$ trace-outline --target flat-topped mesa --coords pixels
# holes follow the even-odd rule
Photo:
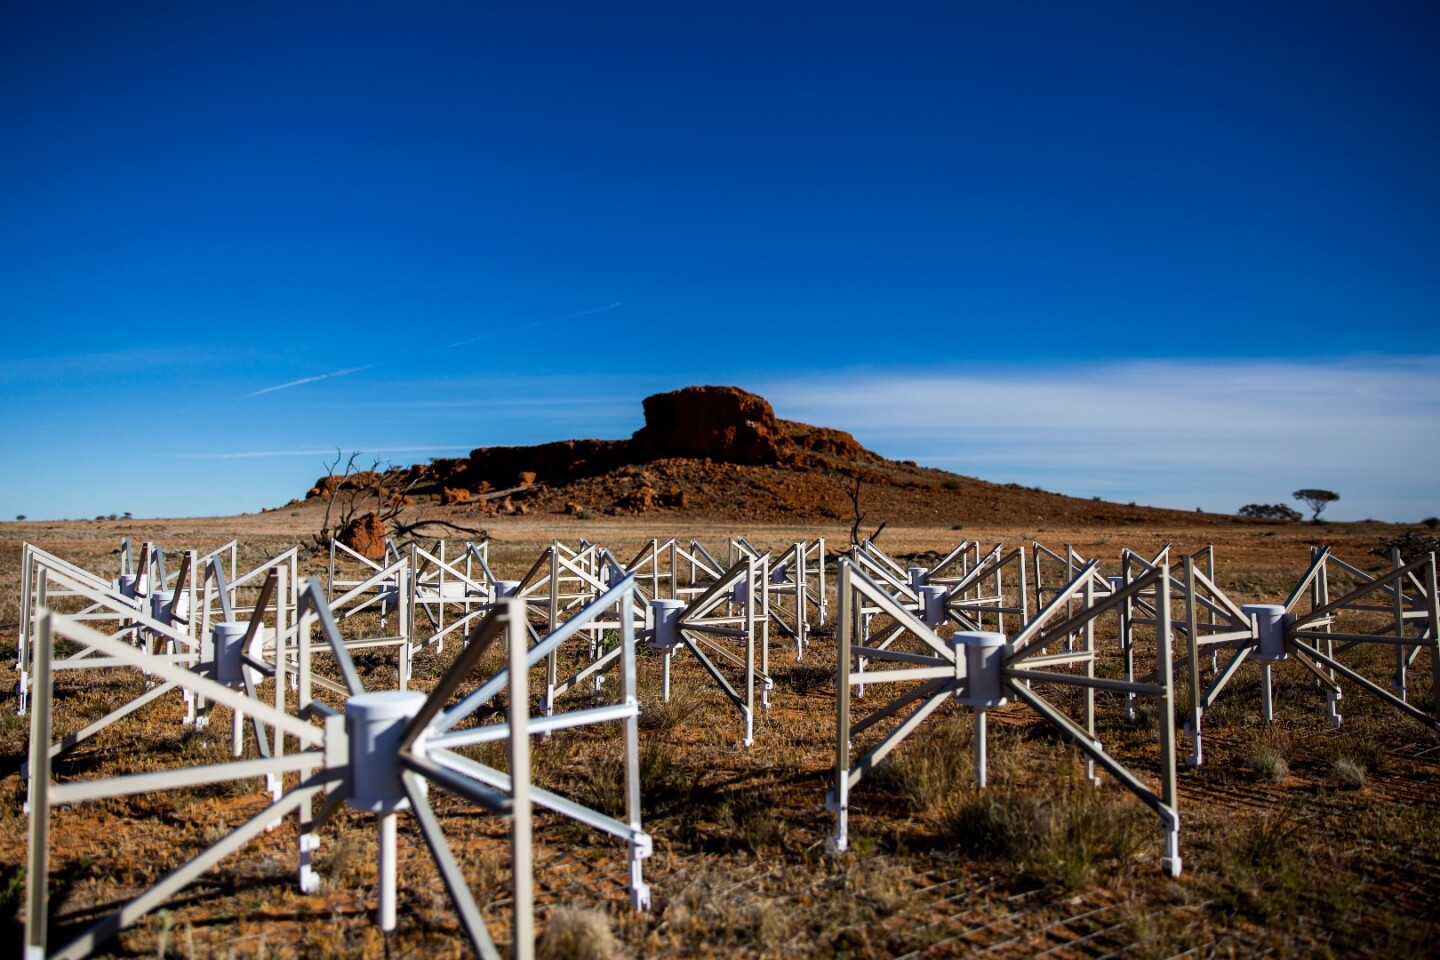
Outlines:
[[[699,386],[651,396],[643,400],[646,426],[633,435],[630,452],[636,463],[668,458],[707,459],[718,462],[758,465],[794,464],[805,460],[805,453],[816,453],[851,461],[879,460],[878,456],[863,448],[848,432],[777,419],[770,404],[763,398],[735,387]]]
[[[906,461],[889,460],[861,446],[848,432],[779,419],[766,399],[733,386],[696,386],[647,397],[643,403],[645,424],[628,439],[567,439],[538,445],[480,447],[464,457],[440,459],[390,470],[320,478],[308,495],[311,501],[339,496],[342,516],[384,505],[419,503],[410,516],[467,516],[491,517],[539,514],[588,520],[598,516],[627,516],[672,510],[685,518],[748,523],[840,523],[861,515],[874,524],[962,527],[967,524],[1065,522],[1080,524],[1223,522],[1217,515],[1139,507],[1061,495],[1015,484],[995,484]]]
[[[643,402],[646,425],[634,434],[629,445],[637,463],[666,458],[688,458],[754,465],[770,465],[794,461],[797,447],[782,428],[769,403],[761,397],[733,387],[704,386],[688,388],[647,397]]]
[[[641,465],[661,460],[699,460],[755,466],[803,466],[826,458],[855,462],[880,461],[878,456],[864,449],[849,433],[778,419],[765,398],[731,386],[696,386],[648,397],[643,401],[645,425],[628,440],[568,440],[528,446],[477,447],[467,458],[446,458],[404,470],[406,481],[433,492],[503,490],[535,482],[558,485],[607,473],[629,465]],[[378,476],[321,477],[309,494],[311,498],[329,496],[337,487],[360,488],[378,484]]]

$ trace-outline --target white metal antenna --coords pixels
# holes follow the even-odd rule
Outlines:
[[[1096,598],[1093,562],[1012,637],[997,632],[963,630],[945,638],[848,558],[840,563],[840,595],[835,786],[826,800],[837,821],[829,846],[840,852],[848,847],[849,795],[860,780],[946,702],[955,701],[971,707],[975,715],[975,767],[979,786],[986,783],[986,711],[1012,698],[1022,701],[1080,749],[1090,763],[1097,764],[1157,813],[1165,833],[1164,868],[1174,876],[1180,872],[1173,718],[1174,691],[1170,676],[1169,575],[1165,566],[1143,574],[1118,593]],[[1154,683],[1132,683],[1095,676],[1094,622],[1140,590],[1155,588],[1161,597],[1162,622],[1155,636],[1158,676]],[[1160,792],[1155,792],[1103,748],[1095,734],[1094,693],[1100,689],[1155,698],[1159,717]],[[885,636],[900,630],[918,642],[920,652],[863,645],[860,622],[868,609],[891,625]],[[863,681],[870,684],[903,684],[906,690],[858,720],[852,720],[852,687]],[[1077,722],[1035,688],[1050,684],[1083,688],[1086,715]],[[903,714],[901,722],[852,764],[852,742],[869,728]],[[1047,653],[1047,649],[1078,630],[1085,638],[1084,648],[1068,653]],[[860,655],[894,664],[894,668],[859,674],[851,662]],[[1076,614],[1060,617],[1068,599],[1080,595],[1084,607]]]
[[[446,558],[446,544],[442,538],[433,552],[417,545],[411,545],[409,557],[412,571],[409,579],[413,592],[410,622],[416,625],[422,617],[428,624],[431,632],[422,642],[417,637],[411,642],[411,659],[424,647],[434,646],[436,653],[443,653],[445,640],[452,635],[463,635],[464,631],[489,610],[498,595],[487,560],[488,544],[467,544],[462,556],[450,562]]]
[[[385,630],[389,611],[395,611],[395,632],[344,641],[348,650],[393,647],[397,652],[398,688],[405,690],[411,677],[413,590],[411,583],[411,568],[408,559],[398,558],[384,565],[370,564],[374,572],[359,581],[344,581],[345,591],[338,596],[332,596],[327,605],[329,614],[340,624],[362,614],[379,614],[380,629]]]
[[[136,635],[143,634],[160,639],[166,650],[161,653],[143,653],[148,664],[162,663],[186,670],[193,669],[198,659],[198,648],[193,638],[171,622],[154,619],[148,609],[138,609],[134,600],[116,593],[109,583],[96,583],[67,569],[51,566],[42,571],[43,582],[53,585],[66,597],[79,598],[86,603],[84,615],[68,617],[70,622],[86,625],[91,631],[133,649]],[[154,683],[135,696],[125,698],[107,713],[55,742],[45,744],[47,763],[73,749],[133,713],[176,689],[175,683]],[[40,657],[45,656],[50,660],[44,666],[46,673],[108,670],[124,663],[91,646],[83,645],[58,657],[33,642],[30,650],[32,675],[38,679],[41,670]],[[28,760],[21,768],[22,779],[31,779],[32,764]],[[119,628],[105,634],[93,628],[102,625]],[[32,625],[49,610],[42,606],[35,614]]]
[[[33,672],[33,637],[35,621],[41,609],[72,600],[83,606],[71,616],[80,621],[110,621],[118,632],[134,637],[133,613],[141,610],[143,604],[134,592],[135,576],[122,574],[119,583],[114,583],[31,544],[25,542],[22,546],[20,619],[18,632],[16,668],[18,673],[17,694],[18,712],[23,713],[27,710],[30,682]],[[114,601],[108,605],[89,599],[90,594],[101,594]],[[64,582],[57,580],[54,574],[64,574]]]
[[[653,599],[664,597],[674,598],[678,581],[678,544],[674,537],[662,542],[657,538],[653,538],[643,546],[627,564],[622,565],[621,569],[636,575],[637,596],[643,597],[646,604]]]
[[[426,737],[427,774],[442,770],[462,774],[497,791],[509,791],[510,774],[494,769],[456,751],[471,745],[505,739],[511,734],[505,724],[488,723],[460,726],[477,715],[509,686],[513,697],[526,688],[513,679],[551,661],[565,644],[584,637],[598,623],[619,635],[615,647],[559,687],[547,685],[551,711],[529,721],[530,733],[547,735],[561,730],[610,723],[621,723],[624,749],[625,820],[616,819],[552,791],[531,785],[531,801],[581,824],[627,842],[631,897],[636,910],[649,908],[650,890],[643,880],[642,862],[653,853],[653,842],[642,826],[638,739],[639,704],[635,655],[636,641],[633,574],[617,578],[615,584],[558,627],[528,647],[522,664],[512,664],[470,691],[432,723]],[[599,671],[614,667],[621,676],[617,701],[611,703],[562,709],[561,699]],[[497,601],[497,609],[510,609],[528,635],[525,602],[516,596]],[[474,639],[462,656],[469,656]]]
[[[1190,764],[1199,765],[1203,759],[1201,724],[1204,715],[1245,663],[1254,660],[1259,666],[1262,717],[1268,722],[1274,717],[1273,666],[1290,659],[1304,668],[1326,695],[1329,723],[1340,725],[1341,679],[1354,684],[1435,733],[1440,733],[1440,603],[1437,599],[1435,554],[1426,554],[1406,564],[1393,552],[1391,569],[1381,574],[1369,574],[1335,557],[1329,547],[1313,548],[1311,563],[1283,604],[1234,604],[1187,556],[1184,600],[1189,648],[1184,664],[1194,706],[1185,727],[1194,744]],[[1376,645],[1394,651],[1390,690],[1360,672],[1354,653]],[[1431,655],[1431,712],[1426,711],[1408,700],[1407,671],[1425,650]],[[1206,686],[1200,679],[1201,655],[1206,650],[1230,653]],[[1348,585],[1339,596],[1332,596],[1331,575]],[[1199,621],[1200,609],[1215,614],[1213,628]]]
[[[28,704],[28,689],[34,670],[33,625],[39,610],[60,605],[80,607],[70,612],[77,621],[94,623],[148,650],[157,639],[165,645],[168,654],[179,661],[192,663],[199,651],[194,637],[195,581],[196,558],[193,551],[187,552],[169,588],[152,590],[146,595],[137,591],[143,577],[123,574],[113,583],[28,543],[22,547],[22,587],[19,636],[17,645],[18,707],[23,714]],[[67,658],[67,669],[86,669],[104,667],[103,659],[86,659],[85,653]],[[172,636],[155,627],[178,627],[179,633]]]
[[[796,660],[801,661],[809,642],[812,613],[818,626],[824,626],[826,611],[825,586],[825,541],[820,538],[813,541],[797,541],[770,560],[767,584],[762,606],[762,616],[782,634],[795,644]],[[732,552],[758,558],[765,555],[743,537],[732,540]]]
[[[314,832],[343,802],[376,812],[380,839],[380,926],[394,929],[396,892],[394,816],[409,803],[471,942],[483,958],[499,956],[426,796],[425,780],[511,819],[514,954],[529,958],[533,950],[533,895],[529,779],[529,702],[522,688],[512,692],[504,735],[510,746],[511,775],[502,789],[476,779],[460,765],[443,762],[447,749],[428,750],[425,738],[433,726],[452,725],[464,717],[445,705],[469,678],[483,653],[498,640],[506,647],[511,677],[525,676],[527,645],[523,606],[516,600],[502,602],[429,696],[399,692],[366,693],[360,685],[317,581],[310,581],[301,597],[299,632],[303,639],[319,623],[351,691],[343,714],[307,697],[309,686],[309,641],[299,642],[302,705],[306,720],[249,699],[229,687],[46,609],[39,616],[30,756],[32,770],[25,943],[27,957],[82,957],[156,907],[288,813],[301,814],[302,883],[308,854],[314,847]],[[142,669],[237,711],[248,711],[278,735],[295,738],[302,751],[258,759],[62,783],[53,783],[50,750],[55,641],[68,638],[119,663]],[[48,865],[53,808],[129,793],[181,789],[264,774],[277,777],[288,772],[299,773],[300,783],[143,893],[108,914],[68,944],[51,953],[48,943]],[[310,817],[310,803],[325,792],[329,795],[318,817]]]
[[[904,568],[868,540],[850,550],[849,560],[875,584],[882,586],[904,608],[933,629],[951,624],[964,631],[1004,633],[1007,615],[1018,616],[1022,624],[1028,617],[1028,596],[1024,550],[1005,551],[999,542],[983,556],[967,540],[931,568],[916,566]],[[907,632],[892,625],[878,637],[872,637],[871,622],[880,609],[862,603],[858,620],[860,646],[885,651]],[[862,654],[857,661],[857,697],[865,695],[863,675],[870,659]]]
[[[674,653],[682,647],[689,650],[741,714],[744,746],[753,745],[757,679],[760,685],[761,705],[768,708],[768,693],[774,683],[768,672],[768,651],[763,643],[765,632],[758,621],[758,599],[768,587],[767,556],[759,558],[748,557],[738,561],[714,581],[703,593],[688,602],[663,598],[652,600],[652,626],[647,638],[653,648],[664,653],[662,697],[668,703],[671,692],[671,664]],[[757,671],[757,645],[761,660]]]

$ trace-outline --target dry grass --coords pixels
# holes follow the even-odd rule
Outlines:
[[[1264,736],[1252,745],[1245,758],[1246,765],[1260,782],[1275,784],[1283,783],[1290,775],[1288,749],[1282,738],[1271,736]]]
[[[1332,774],[1337,783],[1343,788],[1354,790],[1364,789],[1366,781],[1366,771],[1363,765],[1351,758],[1342,756],[1335,759],[1332,764]]]
[[[1027,785],[1001,784],[982,790],[972,789],[948,801],[940,816],[941,836],[959,851],[1016,866],[1025,877],[1064,893],[1074,893],[1093,881],[1102,869],[1111,879],[1129,872],[1137,855],[1152,843],[1156,828],[1154,816],[1127,793],[1099,787],[1073,771],[1068,775],[1058,770],[1046,782]]]
[[[644,868],[655,902],[647,915],[627,909],[624,845],[545,813],[537,817],[536,849],[543,950],[550,956],[743,957],[885,957],[929,950],[940,956],[967,954],[1172,957],[1186,951],[1219,956],[1425,955],[1433,949],[1440,860],[1440,759],[1424,729],[1349,687],[1338,732],[1325,723],[1323,694],[1293,662],[1276,665],[1276,724],[1262,730],[1255,671],[1243,668],[1205,718],[1207,764],[1180,776],[1184,876],[1172,882],[1158,874],[1160,835],[1153,813],[1109,781],[1096,788],[1083,778],[1083,763],[1019,703],[991,713],[989,789],[975,790],[969,712],[945,707],[852,795],[851,854],[827,857],[822,843],[833,825],[821,802],[833,774],[833,632],[816,630],[804,662],[779,644],[773,653],[773,708],[756,718],[756,744],[742,749],[739,717],[691,657],[676,657],[673,701],[658,703],[660,659],[649,652],[640,659],[643,812],[657,852]],[[401,927],[388,940],[374,929],[375,835],[371,817],[346,811],[325,827],[316,862],[325,884],[311,897],[294,891],[294,819],[263,836],[104,949],[112,956],[371,957],[469,955],[438,875],[413,824],[401,821]],[[196,790],[140,795],[57,810],[50,879],[61,942],[99,908],[146,886],[262,806],[260,783],[253,780]],[[220,710],[200,735],[181,725],[179,697],[160,701],[64,758],[59,774],[71,779],[227,759],[228,715]],[[613,727],[560,732],[536,743],[531,760],[537,782],[610,812],[622,811],[620,750]],[[505,824],[436,789],[436,811],[496,939],[505,940],[509,875]],[[29,730],[10,703],[0,713],[0,938],[18,944],[26,824],[17,770]],[[1222,583],[1241,601],[1279,599],[1304,563],[1306,529],[1260,542]],[[113,671],[61,678],[56,733],[78,728],[144,687],[144,679]],[[1153,783],[1157,716],[1142,703],[1136,721],[1123,720],[1119,696],[1099,697],[1099,734],[1108,749]],[[1103,560],[1125,545],[1149,552],[1176,532],[1128,529],[1054,534]],[[540,526],[506,530],[491,554],[500,575],[516,575],[534,559],[539,538],[564,531]],[[19,544],[0,541],[0,637],[14,638]],[[53,549],[106,573],[113,530],[102,535],[58,533]],[[946,550],[955,533],[889,529],[895,552]],[[245,537],[241,566],[279,551],[294,539],[268,533]],[[379,651],[358,659],[368,685],[394,682],[394,654]],[[415,687],[427,689],[455,653],[452,646],[417,661]],[[639,543],[638,531],[596,520],[584,529],[594,539]],[[165,533],[166,540],[210,546],[199,526]],[[1428,702],[1427,662],[1412,677],[1412,703]],[[1387,681],[1390,663],[1380,654],[1360,661],[1368,675]],[[504,769],[504,748],[490,744],[473,752]],[[1079,702],[1074,691],[1046,690],[1068,712]],[[1017,544],[1035,531],[1004,530],[993,537]],[[357,635],[377,626],[361,616],[346,623]],[[711,541],[733,531],[705,528],[693,532]],[[0,684],[15,683],[5,662]],[[1100,670],[1118,676],[1113,657]]]
[[[626,955],[613,933],[605,915],[596,910],[560,905],[551,909],[536,943],[535,955],[538,960],[618,960]]]

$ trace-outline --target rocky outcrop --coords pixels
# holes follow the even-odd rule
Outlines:
[[[624,479],[641,477],[642,467],[668,461],[712,464],[830,470],[880,460],[846,432],[777,419],[770,404],[762,397],[732,386],[696,386],[648,397],[643,402],[645,425],[628,440],[567,440],[531,446],[476,447],[466,458],[445,458],[392,471],[384,476],[385,486],[433,497],[443,505],[475,505],[475,509],[506,514],[518,511],[520,498],[530,499],[551,490],[613,473]],[[686,508],[694,492],[644,476],[639,483],[625,483],[610,502],[619,510],[641,513],[657,508]],[[308,496],[326,498],[340,491],[366,492],[381,488],[383,477],[368,470],[347,476],[321,477]],[[482,495],[492,490],[509,492],[518,499],[491,505]]]
[[[467,460],[458,461],[457,472],[446,480],[447,485],[478,489],[482,482],[498,490],[541,483],[561,482],[570,478],[598,475],[629,462],[627,441],[597,440],[567,440],[533,446],[484,447],[473,450]]]
[[[662,458],[706,458],[722,462],[761,465],[782,463],[795,459],[795,445],[781,428],[770,404],[761,397],[736,388],[707,386],[689,388],[648,397],[643,402],[646,425],[634,434],[630,446],[635,459],[640,462]]]
[[[787,421],[779,421],[798,448],[809,452],[824,454],[841,460],[862,461],[877,459],[877,455],[872,453],[859,444],[851,434],[843,431]]]
[[[1154,510],[1068,497],[1010,484],[1001,486],[904,461],[890,461],[864,448],[847,432],[778,419],[765,399],[734,387],[708,386],[655,395],[644,400],[645,425],[628,440],[569,440],[533,446],[476,448],[468,457],[439,459],[379,475],[368,471],[319,479],[310,496],[337,499],[347,510],[368,500],[386,515],[415,495],[445,516],[495,518],[532,515],[568,516],[582,522],[598,516],[645,517],[649,522],[688,519],[742,523],[849,523],[858,509],[875,523],[961,529],[971,523],[1036,523],[1043,521],[1107,524],[1145,521],[1190,524],[1215,520],[1213,515]],[[373,513],[342,530],[341,541],[378,559],[383,556],[385,524]]]
[[[654,395],[644,400],[645,425],[628,440],[568,440],[532,446],[476,448],[466,460],[435,460],[430,473],[446,487],[479,490],[484,483],[498,490],[538,484],[560,485],[632,465],[668,458],[705,459],[721,463],[768,465],[794,463],[804,452],[820,452],[843,456],[869,456],[847,433],[778,420],[767,400],[735,387],[703,386]]]
[[[343,481],[342,477],[338,475],[328,475],[319,478],[306,495],[306,499],[323,498],[328,498],[339,490]]]
[[[397,475],[397,471],[381,472],[370,470],[363,470],[347,474],[333,474],[318,478],[306,495],[307,499],[328,498],[342,491],[354,491],[358,492],[379,490],[386,486],[389,478],[391,489],[398,485],[392,482]],[[406,472],[413,472],[413,467]]]

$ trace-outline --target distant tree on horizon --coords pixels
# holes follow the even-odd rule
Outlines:
[[[1291,522],[1301,520],[1303,515],[1298,511],[1282,503],[1278,504],[1259,504],[1253,503],[1242,506],[1238,512],[1239,516],[1250,518]]]
[[[1340,499],[1339,494],[1329,490],[1305,488],[1293,492],[1292,497],[1306,503],[1313,512],[1312,517],[1312,522],[1318,522],[1319,515],[1328,504]]]

